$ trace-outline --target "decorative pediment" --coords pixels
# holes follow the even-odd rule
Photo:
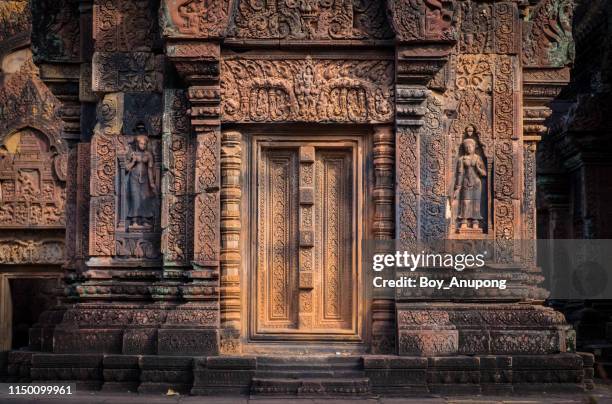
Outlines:
[[[234,22],[229,33],[229,37],[257,39],[333,40],[344,39],[388,39],[393,37],[393,33],[387,21],[385,10],[385,2],[378,0],[276,0],[264,2],[251,0],[238,0]]]
[[[19,71],[8,78],[0,91],[0,138],[24,127],[34,127],[43,131],[46,135],[51,137],[51,141],[58,151],[64,150],[65,146],[60,139],[61,122],[57,114],[58,101],[38,77],[38,69],[29,58],[21,67]]]

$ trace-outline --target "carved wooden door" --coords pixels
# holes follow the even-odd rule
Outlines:
[[[357,334],[358,276],[356,251],[358,228],[356,213],[358,192],[357,149],[353,142],[299,143],[270,143],[261,144],[256,153],[255,207],[256,215],[256,282],[254,289],[256,309],[252,312],[255,318],[254,338],[286,338],[317,339],[340,338]]]

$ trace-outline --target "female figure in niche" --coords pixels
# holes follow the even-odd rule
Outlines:
[[[126,156],[127,188],[127,198],[128,210],[127,217],[129,229],[151,229],[155,213],[155,199],[156,191],[154,179],[154,157],[148,146],[149,140],[146,135],[138,135],[133,143]]]
[[[472,137],[467,137],[463,142],[464,155],[460,156],[457,164],[457,168],[455,188],[455,199],[458,200],[458,216],[461,230],[470,227],[473,229],[480,229],[480,222],[483,218],[481,214],[482,186],[482,178],[486,177],[487,173],[483,160],[476,152],[476,142]],[[468,127],[465,134],[474,133],[474,127]]]

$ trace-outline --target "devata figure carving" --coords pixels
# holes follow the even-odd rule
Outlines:
[[[460,229],[465,229],[469,226],[474,230],[480,229],[480,222],[483,218],[481,213],[482,191],[482,180],[487,174],[485,165],[482,159],[476,152],[476,140],[472,137],[475,133],[475,128],[469,125],[466,129],[466,137],[463,141],[463,148],[464,154],[460,156],[457,164],[457,168],[455,188],[455,199],[458,200],[458,218],[460,225]]]
[[[126,156],[127,186],[127,198],[128,210],[127,217],[129,230],[144,230],[153,228],[153,219],[155,215],[155,198],[156,194],[154,170],[154,156],[149,147],[149,140],[146,135],[142,134],[137,136]]]

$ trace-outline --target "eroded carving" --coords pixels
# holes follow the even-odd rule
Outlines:
[[[572,37],[572,20],[574,5],[574,0],[543,0],[532,10],[524,26],[523,53],[523,63],[527,66],[556,67],[564,67],[573,61],[575,54],[574,43]]]
[[[453,1],[449,0],[391,0],[387,2],[389,10],[392,17],[393,25],[397,38],[403,41],[420,40],[454,40],[456,35],[454,24],[455,20],[455,5]]]

